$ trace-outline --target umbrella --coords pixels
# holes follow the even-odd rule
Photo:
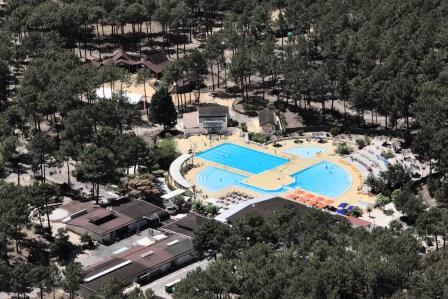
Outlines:
[[[334,202],[335,201],[328,199],[324,199],[326,200],[322,201],[323,204],[328,205],[332,205]]]
[[[317,203],[316,207],[320,208],[321,209],[325,208],[327,205],[321,202],[319,203]]]
[[[308,201],[308,204],[313,206],[317,204],[317,203],[318,202],[313,199],[312,199]]]
[[[285,196],[287,199],[291,199],[292,200],[296,199],[296,195],[295,195],[291,193],[289,194],[288,194]]]
[[[296,191],[295,189],[295,194],[300,195],[304,194],[305,192],[303,190],[297,189]]]

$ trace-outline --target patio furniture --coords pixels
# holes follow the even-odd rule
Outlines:
[[[328,205],[332,205],[334,202],[335,201],[328,199],[324,199],[326,200],[322,201],[323,204]]]
[[[350,204],[343,202],[341,203],[336,207],[344,209]]]
[[[287,194],[285,197],[288,199],[294,200],[294,198],[295,200],[297,196],[293,194]]]
[[[336,212],[336,213],[341,215],[345,215],[346,211],[343,209],[338,209]]]

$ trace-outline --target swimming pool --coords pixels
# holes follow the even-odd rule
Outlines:
[[[333,198],[340,196],[350,189],[352,182],[351,176],[342,168],[330,162],[322,161],[292,175],[296,182],[288,186],[295,188],[303,189],[318,194]]]
[[[197,175],[196,180],[199,186],[211,192],[215,192],[227,187],[234,185],[237,186],[242,180],[246,179],[246,177],[235,173],[212,166],[209,166],[205,168]]]
[[[284,151],[284,153],[290,154],[304,158],[310,158],[315,156],[316,154],[321,153],[325,151],[325,148],[319,147],[295,147]]]
[[[213,166],[209,166],[204,169],[197,175],[196,180],[199,186],[209,191],[214,192],[218,191],[227,187],[236,186],[240,187],[263,194],[280,194],[297,189],[301,189],[328,197],[333,198],[340,196],[346,192],[350,188],[352,181],[350,175],[342,168],[330,162],[322,161],[292,175],[295,181],[276,190],[266,190],[245,183],[244,181],[247,177],[225,170]]]
[[[248,148],[230,143],[224,143],[209,149],[196,155],[198,157],[213,162],[250,173],[257,174],[277,167],[288,162],[288,160],[286,159]]]

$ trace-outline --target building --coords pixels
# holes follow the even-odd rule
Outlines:
[[[259,120],[259,124],[261,128],[262,128],[264,132],[270,134],[275,133],[278,124],[277,117],[274,111],[273,111],[269,109],[265,109],[261,111],[260,111],[258,116]]]
[[[183,116],[184,133],[189,134],[220,134],[225,133],[227,129],[227,125],[230,118],[229,113],[229,108],[225,106],[213,104],[207,104],[198,106],[197,111],[186,113]]]
[[[123,95],[126,97],[128,102],[133,105],[137,105],[144,102],[145,98],[144,95],[137,93],[123,92]],[[100,87],[95,90],[96,96],[99,98],[111,99],[114,93],[119,93],[119,91],[112,91],[112,89],[107,87]]]
[[[160,230],[165,231],[170,233],[184,236],[194,238],[194,234],[196,230],[202,226],[205,222],[209,220],[209,219],[200,215],[196,214],[190,213],[176,221],[160,228]]]
[[[95,59],[91,61],[95,66],[114,65],[126,68],[131,72],[135,72],[139,68],[144,67],[151,71],[155,76],[156,78],[160,78],[162,73],[166,67],[170,62],[164,53],[158,51],[153,53],[146,57],[142,57],[138,54],[132,53],[127,52],[121,49],[114,52],[111,56],[104,56],[101,58]]]
[[[122,203],[116,206],[111,206],[107,208],[97,207],[93,207],[89,209],[84,209],[74,213],[64,220],[67,229],[81,235],[86,234],[90,235],[92,239],[101,243],[109,244],[126,237],[132,234],[148,227],[156,227],[163,221],[169,218],[169,214],[161,208],[141,200],[135,200]]]
[[[97,264],[91,266],[86,269],[84,280],[81,286],[80,293],[86,297],[90,295],[99,293],[107,280],[114,278],[122,282],[126,285],[135,284],[144,284],[158,277],[174,268],[184,265],[192,260],[193,244],[192,239],[180,236],[171,236],[159,235],[162,236],[161,240],[154,244],[147,246],[137,245],[119,253],[113,255]]]
[[[278,197],[268,197],[266,198],[258,198],[249,200],[238,204],[225,211],[216,217],[215,220],[230,224],[235,223],[237,220],[256,215],[266,218],[272,217],[282,209],[286,208],[292,208],[300,210],[313,209],[313,208],[294,201]],[[354,228],[361,227],[368,229],[372,229],[373,225],[371,222],[356,217],[339,215],[333,213],[334,217],[339,217],[348,221]],[[327,211],[320,210],[325,214]]]
[[[372,228],[372,223],[366,220],[365,220],[351,216],[346,216],[347,219],[351,224],[354,228],[361,227],[368,229]]]
[[[308,207],[300,203],[289,200],[279,197],[269,197],[265,198],[257,198],[245,201],[238,204],[230,208],[219,215],[215,219],[219,221],[231,224],[240,219],[250,216],[256,215],[260,216],[264,218],[270,218],[281,210],[287,207],[291,208],[302,209],[308,209]]]

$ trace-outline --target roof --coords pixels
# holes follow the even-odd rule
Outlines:
[[[168,225],[163,227],[162,229],[171,231],[172,232],[180,234],[193,238],[195,230],[202,226],[209,219],[200,215],[196,214],[189,214],[188,216],[181,219]]]
[[[215,219],[220,221],[235,222],[236,220],[244,218],[248,216],[257,215],[267,218],[271,217],[276,213],[283,208],[287,206],[291,206],[295,208],[304,209],[308,208],[306,206],[299,203],[278,197],[270,197],[266,198],[261,198],[249,200],[241,203],[235,206],[221,214],[216,217]]]
[[[67,221],[66,224],[81,227],[101,235],[105,235],[120,228],[124,227],[140,219],[145,216],[150,217],[153,213],[164,210],[161,208],[141,200],[133,200],[107,209],[99,207],[94,207],[88,210],[87,212]]]
[[[153,71],[154,72],[158,74],[162,72],[170,62],[169,60],[164,53],[160,52],[156,52],[152,54],[146,59],[141,61],[142,64]]]
[[[128,285],[133,279],[149,271],[157,269],[161,265],[173,261],[179,257],[189,253],[193,248],[193,244],[191,239],[178,236],[174,236],[149,246],[134,246],[127,250],[114,255],[104,260],[97,264],[91,266],[86,269],[85,274],[84,283],[82,287],[92,292],[96,292],[100,291],[106,281],[111,278],[116,278]]]
[[[199,116],[197,111],[193,111],[195,112],[184,113],[183,116],[183,123],[184,129],[190,129],[199,128]]]
[[[162,199],[167,200],[168,200],[182,194],[186,192],[186,190],[184,189],[177,189],[173,191],[172,191],[161,196]]]
[[[101,235],[105,235],[122,227],[126,226],[131,223],[135,221],[135,220],[123,214],[118,213],[114,213],[104,208],[99,207],[95,207],[89,210],[88,210],[86,214],[83,214],[75,218],[71,219],[66,222],[67,225],[71,225],[81,227]]]
[[[117,206],[113,206],[112,209],[115,211],[125,215],[133,219],[139,219],[145,216],[148,217],[155,213],[163,210],[163,209],[155,205],[149,203],[142,200],[133,200],[128,202],[123,203]]]
[[[127,97],[127,101],[131,104],[135,105],[136,104],[143,100],[144,96],[144,95],[136,93],[133,93],[123,92],[123,95]],[[113,93],[112,89],[106,87],[104,88],[103,89],[102,87],[95,90],[96,96],[99,98],[111,99],[114,92]]]
[[[225,116],[229,116],[229,107],[221,105],[213,104],[209,104],[211,105],[202,105],[198,107],[199,117],[214,117]]]
[[[171,164],[169,168],[169,171],[170,175],[175,182],[177,184],[183,188],[188,189],[192,187],[193,186],[189,181],[185,179],[181,171],[181,170],[183,163],[190,159],[193,156],[190,154],[183,154],[177,158]]]
[[[111,56],[106,56],[101,59],[92,60],[92,63],[97,66],[106,65],[140,65],[146,67],[157,74],[161,73],[170,62],[170,61],[165,54],[159,51],[153,53],[146,58],[141,58],[137,55],[132,54],[125,51],[121,49],[114,52]]]
[[[258,116],[259,118],[259,125],[262,126],[266,125],[267,124],[271,124],[276,125],[276,117],[275,112],[269,109],[265,109],[261,111],[260,111]]]
[[[371,223],[371,222],[361,219],[351,216],[347,216],[348,221],[350,222],[352,226],[356,228],[357,227],[363,227],[367,228],[370,227]]]

